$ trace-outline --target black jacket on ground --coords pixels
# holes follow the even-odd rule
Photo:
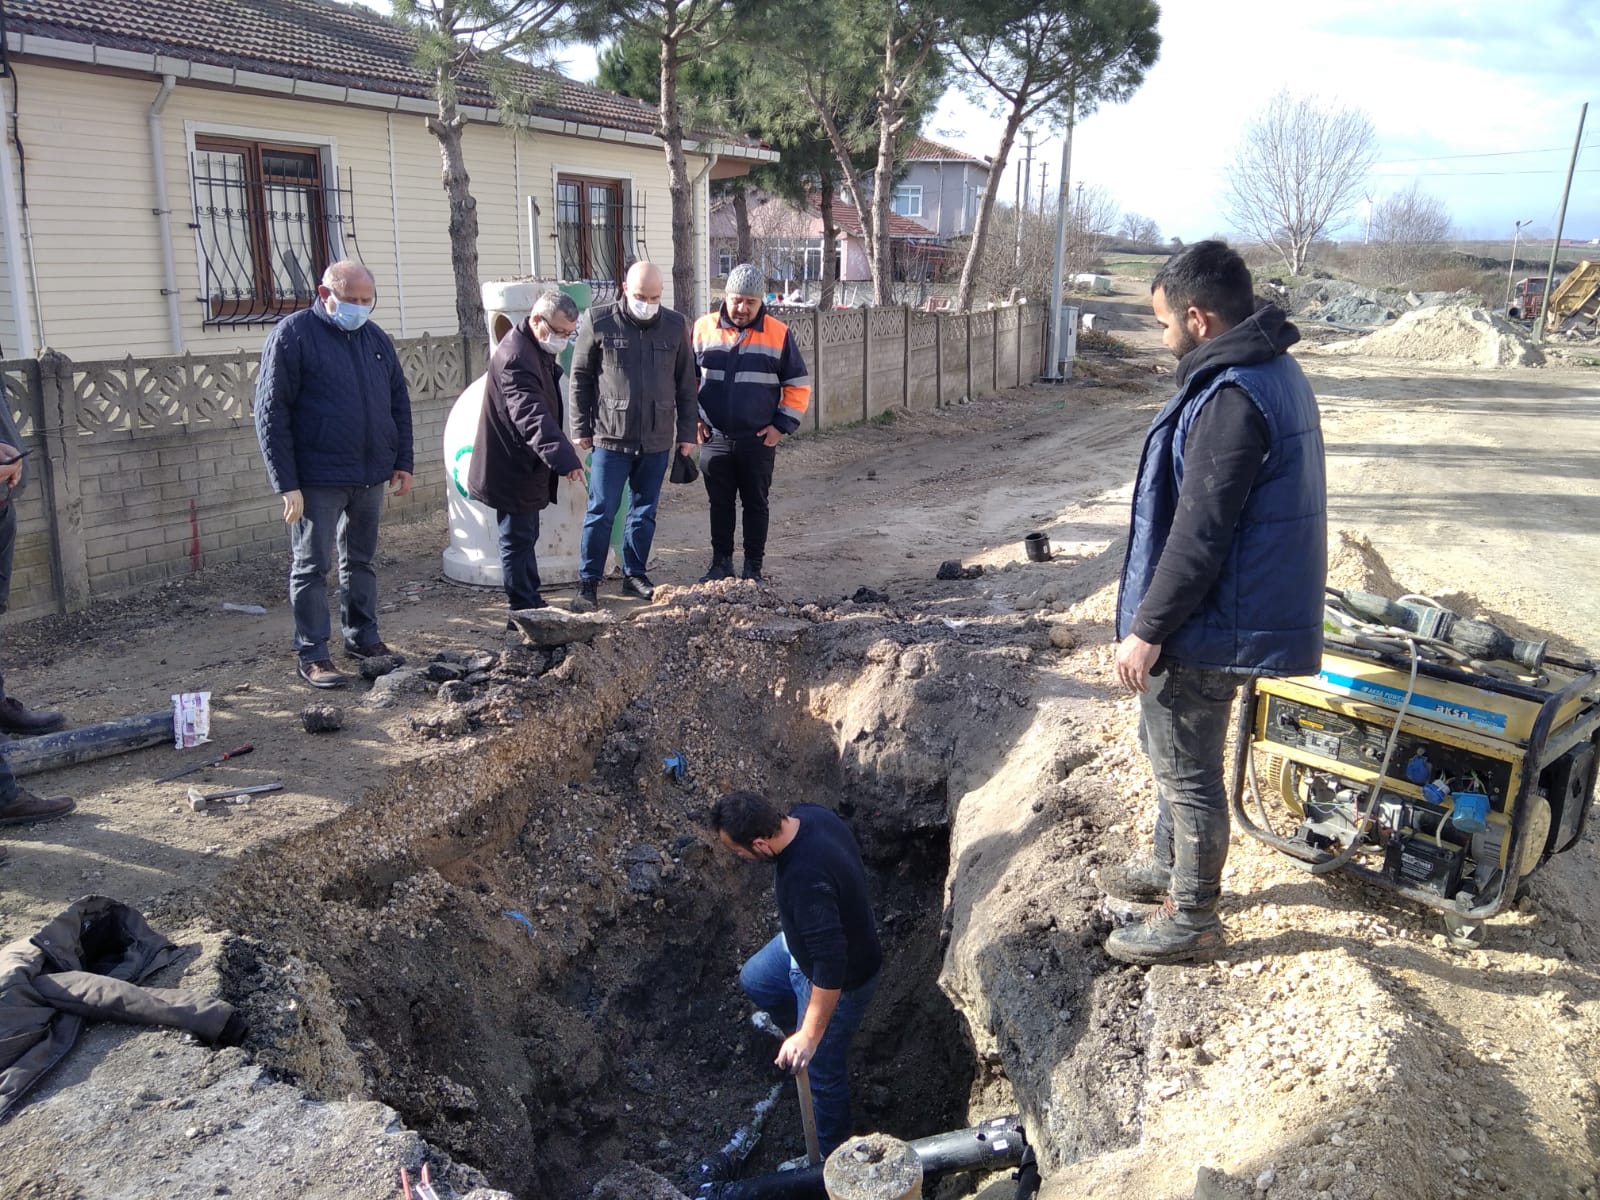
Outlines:
[[[668,450],[676,443],[695,443],[698,407],[696,369],[688,325],[683,315],[663,307],[649,322],[641,322],[627,310],[626,299],[587,310],[582,320],[572,358],[571,387],[573,438],[592,438],[601,448],[633,454],[652,454]]]
[[[86,1020],[110,1020],[183,1029],[208,1042],[238,1043],[244,1030],[231,1005],[193,991],[143,988],[136,984],[172,960],[178,949],[154,931],[137,911],[108,897],[89,896],[75,902],[32,937],[0,947],[0,1121],[12,1111],[23,1094],[69,1053]]]
[[[553,356],[540,347],[527,318],[518,323],[494,349],[486,376],[484,402],[468,470],[468,495],[493,509],[517,513],[537,512],[555,501],[558,480],[583,465],[563,430],[563,411],[559,385],[561,371]]]
[[[868,982],[881,968],[882,955],[859,847],[847,826],[836,814],[818,805],[796,805],[789,814],[801,823],[796,836],[776,858],[775,889],[782,929],[791,955],[814,987],[850,990]]]

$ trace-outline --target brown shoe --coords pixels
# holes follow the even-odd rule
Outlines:
[[[348,685],[349,677],[336,669],[329,659],[300,662],[297,669],[298,676],[311,686],[320,689],[334,689]]]
[[[359,659],[364,659],[382,657],[393,657],[404,663],[403,657],[392,650],[383,642],[379,640],[360,647],[346,643],[344,648],[347,655]]]
[[[63,727],[67,721],[64,713],[30,710],[13,697],[0,698],[0,731],[28,736],[52,732]]]
[[[63,816],[75,810],[75,802],[72,798],[63,796],[45,797],[19,787],[15,796],[9,801],[0,803],[0,825],[23,824]]]

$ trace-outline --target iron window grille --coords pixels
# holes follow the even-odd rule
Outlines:
[[[594,303],[610,299],[619,293],[629,266],[648,254],[644,244],[645,204],[643,193],[634,196],[625,181],[562,176],[556,184],[556,239],[561,279],[588,283],[594,291]]]
[[[312,303],[323,271],[330,262],[353,255],[356,240],[352,179],[347,167],[341,187],[338,176],[328,179],[319,149],[217,138],[199,138],[190,165],[200,263],[205,327],[269,324]]]

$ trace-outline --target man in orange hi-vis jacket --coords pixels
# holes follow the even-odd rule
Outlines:
[[[806,365],[787,325],[767,313],[762,299],[766,283],[756,267],[742,263],[729,272],[722,306],[695,322],[693,345],[699,372],[699,436],[703,446],[699,463],[709,498],[713,561],[702,582],[732,578],[737,499],[742,506],[744,521],[742,578],[761,582],[769,519],[768,499],[777,445],[782,436],[796,432],[809,405],[810,387]]]

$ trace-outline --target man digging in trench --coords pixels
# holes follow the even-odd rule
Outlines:
[[[745,963],[740,974],[741,989],[785,1029],[795,1029],[780,1047],[775,1063],[789,1071],[809,1070],[820,1150],[825,1157],[850,1135],[848,1060],[850,1044],[877,987],[882,955],[859,847],[847,826],[831,810],[803,803],[788,811],[756,792],[735,791],[722,796],[712,808],[711,820],[722,844],[744,860],[773,864],[781,932]]]
[[[1112,931],[1105,948],[1115,959],[1142,964],[1177,962],[1216,952],[1225,940],[1216,910],[1230,831],[1222,760],[1230,712],[1239,685],[1250,676],[1314,674],[1320,667],[1326,558],[1326,503],[1323,446],[1317,400],[1289,349],[1300,336],[1275,304],[1256,311],[1251,274],[1238,254],[1219,241],[1204,241],[1169,260],[1152,281],[1152,306],[1167,348],[1178,358],[1177,393],[1157,414],[1146,437],[1134,488],[1132,520],[1117,609],[1116,677],[1140,698],[1140,736],[1156,782],[1158,809],[1152,857],[1103,870],[1100,883],[1113,898],[1163,905],[1149,920]]]

